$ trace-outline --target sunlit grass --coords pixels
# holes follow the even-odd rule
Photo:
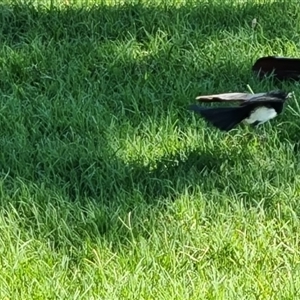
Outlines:
[[[0,112],[0,230],[0,299],[253,299],[298,299],[300,286],[299,251],[300,210],[299,139],[299,83],[277,83],[270,80],[258,81],[251,72],[251,65],[261,56],[272,55],[298,57],[300,42],[300,7],[292,1],[94,1],[66,1],[34,1],[24,4],[20,1],[4,1],[0,6],[0,84],[1,91]],[[228,133],[219,132],[185,109],[200,94],[250,90],[257,92],[278,88],[296,92],[282,115],[257,129],[242,126]],[[254,29],[251,25],[254,17],[259,22]]]

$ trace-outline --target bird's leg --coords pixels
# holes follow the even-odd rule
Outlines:
[[[252,124],[254,128],[255,127],[257,131],[257,136],[260,141],[263,141],[267,139],[266,131],[265,130],[265,126],[263,126],[265,122],[261,123],[259,123],[254,125],[255,124]]]

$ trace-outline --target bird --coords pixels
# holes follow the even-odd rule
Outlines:
[[[272,76],[280,80],[300,80],[300,58],[281,57],[271,56],[265,56],[267,57],[262,57],[257,60],[252,67],[252,71],[260,78],[264,78],[266,76]]]
[[[250,94],[248,93],[230,93],[202,96],[195,98],[199,101],[210,102],[223,102],[234,101],[241,102],[240,106],[226,107],[205,107],[194,104],[190,105],[188,109],[202,116],[206,121],[210,123],[215,127],[222,131],[229,131],[235,127],[240,123],[243,122],[250,125],[257,126],[262,124],[274,118],[283,111],[285,101],[292,96],[292,93],[279,90],[275,90],[265,93]]]

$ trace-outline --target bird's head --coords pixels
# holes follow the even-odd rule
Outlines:
[[[288,100],[287,99],[292,97],[293,93],[294,92],[287,92],[280,90],[273,90],[268,93],[268,95],[272,97],[277,98],[284,100]]]

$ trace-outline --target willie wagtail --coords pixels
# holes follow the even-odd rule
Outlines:
[[[243,121],[246,123],[253,125],[260,125],[272,119],[282,112],[285,100],[291,97],[292,93],[287,93],[278,89],[278,91],[272,91],[265,93],[252,94],[246,93],[229,93],[204,96],[200,96],[196,98],[198,101],[209,102],[223,102],[238,101],[242,103],[238,106],[232,107],[202,107],[194,104],[189,106],[189,109],[199,114],[207,121],[219,129],[225,131],[229,131]]]

